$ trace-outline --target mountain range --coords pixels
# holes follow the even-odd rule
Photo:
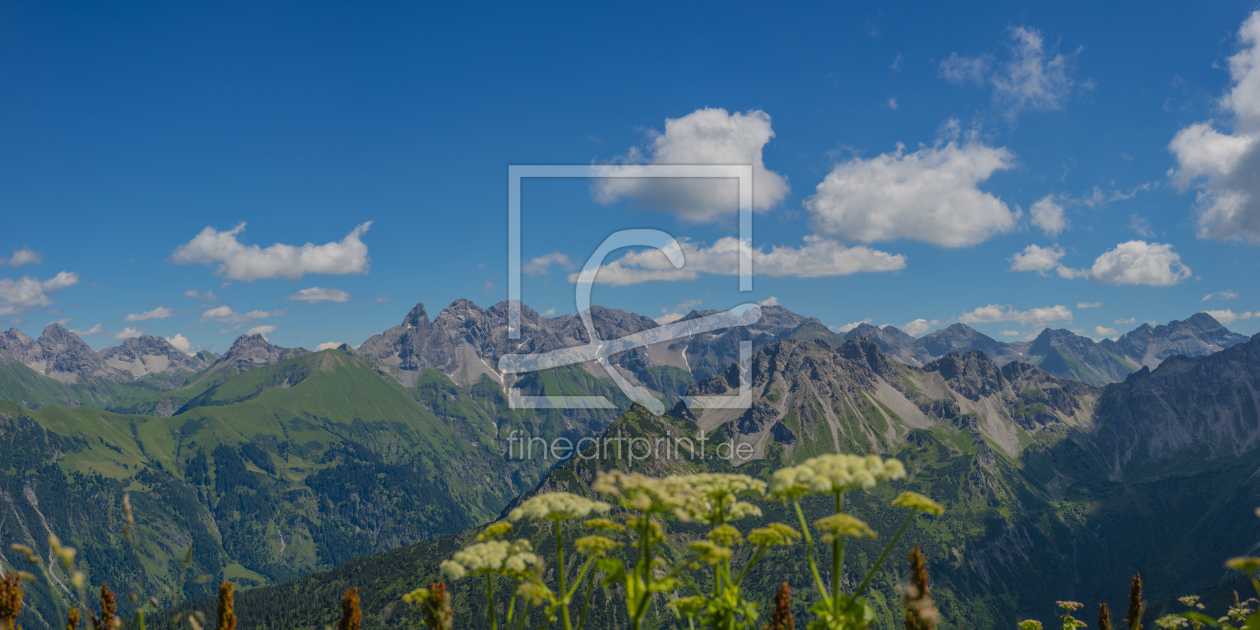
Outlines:
[[[762,306],[760,320],[751,326],[691,335],[624,352],[611,359],[628,379],[672,401],[693,384],[718,374],[738,359],[739,341],[752,341],[754,351],[785,338],[821,339],[834,346],[858,336],[872,340],[883,352],[908,365],[921,366],[954,351],[982,350],[1000,364],[1016,361],[1040,366],[1050,374],[1099,386],[1121,381],[1143,367],[1154,368],[1171,355],[1202,356],[1245,341],[1246,336],[1231,332],[1205,312],[1161,326],[1143,325],[1119,337],[1098,342],[1067,330],[1045,328],[1033,341],[999,342],[959,322],[916,339],[893,326],[878,327],[863,323],[840,335],[818,322],[779,306]],[[135,398],[184,387],[190,377],[208,368],[218,378],[303,355],[308,350],[276,348],[259,335],[242,336],[220,357],[206,351],[189,356],[161,337],[141,336],[96,352],[72,332],[53,322],[36,341],[15,328],[0,335],[0,397],[32,407],[88,405],[111,410],[169,415],[181,407],[172,399],[140,405]],[[542,352],[591,343],[578,315],[544,317],[522,304],[520,341],[507,339],[507,302],[501,302],[486,309],[461,298],[430,319],[424,305],[418,303],[398,326],[371,337],[356,348],[380,373],[389,375],[405,387],[414,387],[426,370],[435,368],[455,383],[472,386],[483,377],[508,388],[515,378],[497,372],[497,360],[505,354]],[[652,318],[594,305],[590,314],[597,336],[606,341],[660,326]],[[608,378],[602,367],[590,361],[582,368],[597,378]],[[692,311],[678,321],[686,323],[717,312]]]
[[[1056,599],[1109,604],[1112,610],[1124,610],[1130,575],[1140,570],[1146,587],[1149,625],[1176,596],[1201,592],[1213,611],[1227,603],[1230,591],[1248,586],[1220,566],[1225,557],[1243,553],[1260,540],[1260,524],[1252,512],[1260,500],[1260,416],[1260,339],[1260,335],[1209,356],[1172,358],[1104,388],[1056,377],[1035,366],[1016,362],[1000,365],[982,351],[952,352],[919,368],[901,364],[863,336],[833,346],[820,339],[788,339],[763,348],[751,361],[754,406],[746,410],[709,409],[695,415],[680,404],[660,417],[637,405],[606,429],[605,437],[710,437],[708,456],[644,459],[576,457],[564,462],[513,504],[537,492],[561,490],[588,495],[595,471],[616,468],[656,475],[694,471],[741,472],[764,478],[773,470],[821,453],[873,451],[903,460],[910,475],[894,487],[850,495],[849,509],[882,533],[895,529],[901,516],[885,507],[897,491],[916,490],[940,500],[948,509],[942,518],[918,520],[894,554],[900,558],[918,540],[928,558],[943,628],[1008,627],[1025,618],[1053,619]],[[438,564],[481,531],[477,527],[444,539],[419,543],[278,585],[238,594],[238,617],[249,627],[319,628],[337,618],[337,595],[352,585],[364,593],[364,628],[383,628],[419,622],[419,611],[396,603],[405,592],[439,577]],[[798,615],[812,603],[811,578],[796,549],[772,553],[747,579],[744,589],[766,603],[780,582],[790,582]],[[874,579],[871,593],[881,628],[900,627],[899,569],[891,568]],[[453,582],[456,618],[469,628],[486,628],[479,582]],[[853,569],[843,579],[854,584],[880,551],[877,542],[856,540],[845,551]],[[593,628],[624,627],[625,612],[601,592],[591,603]],[[735,369],[695,385],[691,393],[723,394],[737,387]],[[763,501],[764,518],[738,522],[742,531],[772,520],[795,522],[785,506]],[[674,560],[696,529],[670,523],[666,559]],[[754,447],[749,461],[718,458],[712,444],[729,441]],[[550,529],[525,527],[517,531],[545,549]],[[651,627],[670,627],[670,612],[658,604]],[[212,599],[187,603],[179,612],[214,610]],[[828,512],[822,500],[804,504],[809,519]]]
[[[844,338],[818,322],[777,306],[765,306],[756,326],[699,333],[614,356],[615,369],[674,404],[682,393],[723,394],[735,386],[739,341],[752,341],[755,405],[745,412],[709,410],[696,416],[678,406],[664,417],[633,407],[596,363],[506,376],[494,368],[504,352],[536,352],[591,343],[578,316],[545,317],[523,307],[521,341],[506,340],[506,304],[484,309],[461,299],[431,319],[419,304],[400,323],[358,346],[316,352],[276,347],[259,335],[243,335],[222,355],[186,355],[161,338],[143,336],[97,352],[56,323],[35,340],[13,329],[0,335],[0,400],[0,423],[0,497],[10,516],[0,520],[0,536],[42,549],[45,531],[81,546],[91,582],[155,592],[177,584],[180,560],[192,545],[193,571],[250,585],[274,584],[411,543],[459,539],[536,488],[580,486],[573,464],[510,456],[503,446],[513,430],[533,437],[578,439],[609,430],[657,431],[661,422],[750,444],[756,457],[744,469],[758,471],[823,452],[876,450],[915,460],[947,477],[929,482],[975,510],[961,514],[993,521],[979,532],[962,520],[952,525],[976,569],[1012,581],[1000,541],[1018,528],[1053,531],[1059,524],[1020,522],[1025,514],[1094,509],[1069,502],[1085,493],[1183,483],[1253,456],[1257,342],[1229,332],[1205,314],[1158,327],[1143,326],[1114,342],[1097,343],[1066,331],[1043,331],[1035,342],[999,343],[960,323],[917,339],[891,327],[856,327]],[[531,395],[601,395],[615,402],[617,409],[512,409],[505,392],[511,386]],[[597,336],[609,339],[657,327],[655,320],[597,306],[591,313]],[[998,602],[984,600],[958,614],[1004,617],[1027,602],[1012,585]],[[123,493],[130,493],[139,517],[140,548],[127,553],[120,539]],[[33,591],[27,628],[50,627],[52,592]],[[1244,478],[1229,477],[1230,489],[1199,508],[1215,510],[1251,491]],[[1049,547],[1066,554],[1062,541],[1034,537],[1019,544]],[[1133,370],[1104,372],[1107,359],[1128,361]],[[1109,387],[1097,389],[1083,375],[1109,374]],[[185,583],[185,596],[208,595],[207,587]],[[1068,529],[1099,525],[1097,521],[1069,519]],[[1190,471],[1172,481],[1159,476],[1170,470]],[[713,312],[692,311],[682,325]],[[979,579],[963,571],[950,580]]]

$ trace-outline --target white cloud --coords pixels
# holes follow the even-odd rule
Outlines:
[[[29,264],[38,264],[43,262],[42,256],[38,253],[26,247],[15,248],[11,257],[6,259],[0,257],[0,265],[16,268]]]
[[[69,331],[79,336],[86,336],[100,334],[103,330],[103,324],[98,323],[87,329],[68,328]]]
[[[173,346],[182,352],[191,355],[192,345],[190,341],[180,333],[176,333],[173,337],[165,337],[164,339],[168,341]]]
[[[928,320],[921,318],[907,323],[902,326],[901,330],[912,336],[917,337],[927,332],[932,328],[940,325],[944,323],[937,319]]]
[[[351,299],[351,295],[343,290],[332,288],[312,287],[300,290],[296,293],[287,297],[286,300],[291,301],[298,301],[306,303],[335,302],[346,302]]]
[[[977,186],[997,171],[1013,168],[1015,155],[1005,148],[993,148],[974,141],[963,144],[951,141],[909,152],[899,143],[895,151],[867,159],[858,158],[836,165],[805,203],[819,232],[866,243],[904,238],[926,242],[946,247],[961,247],[977,244],[996,234],[1008,232],[1015,227],[1018,215],[996,196],[982,191]]]
[[[1009,59],[999,64],[993,55],[987,53],[971,57],[963,56],[953,53],[939,65],[940,76],[956,84],[971,83],[979,85],[987,83],[993,86],[993,102],[1011,118],[1023,110],[1057,110],[1063,107],[1076,83],[1070,74],[1078,50],[1069,55],[1060,54],[1051,46],[1047,47],[1043,36],[1037,29],[1020,26],[1009,28]],[[1091,87],[1091,83],[1087,82],[1082,86]]]
[[[386,295],[382,295],[375,298],[374,298],[373,302],[378,303],[383,303],[388,301],[389,299]]]
[[[1114,323],[1118,325],[1128,325],[1136,323],[1137,319],[1134,317],[1128,317],[1130,318],[1115,319]]]
[[[286,315],[284,310],[266,311],[257,310],[244,313],[238,313],[226,304],[206,311],[201,315],[201,322],[214,321],[225,323],[241,323],[259,319]]]
[[[340,347],[344,343],[338,342],[326,342],[320,344],[315,347],[314,351],[317,352],[325,350],[336,349]],[[274,327],[271,328],[274,330]]]
[[[52,278],[44,280],[35,277],[25,276],[19,279],[0,278],[0,316],[18,315],[35,308],[42,308],[52,304],[54,300],[50,296],[78,283],[78,273],[62,271]]]
[[[208,301],[217,301],[217,296],[210,290],[203,292],[198,291],[194,289],[191,289],[184,292],[184,297]]]
[[[999,336],[1010,337],[1018,337],[1023,335],[1024,333],[1014,330],[1004,330],[999,332]]]
[[[575,263],[565,254],[558,252],[554,252],[546,255],[536,257],[523,264],[521,268],[524,273],[532,277],[549,274],[550,266],[554,264],[558,265],[567,270],[572,270],[576,268]]]
[[[986,306],[974,309],[959,316],[959,321],[966,324],[981,323],[1014,322],[1026,326],[1042,326],[1055,322],[1073,322],[1073,312],[1065,306],[1061,305],[1034,308],[1024,311],[1020,311],[1009,305],[990,304]]]
[[[173,316],[177,313],[169,308],[163,307],[159,307],[152,310],[138,314],[127,314],[123,319],[124,322],[132,322],[156,319],[163,320]]]
[[[1049,272],[1060,267],[1059,260],[1065,255],[1065,251],[1056,245],[1049,247],[1042,247],[1031,243],[1023,250],[1015,254],[1008,259],[1011,263],[1011,271],[1032,271],[1044,276]]]
[[[864,272],[896,271],[905,267],[905,255],[892,254],[862,246],[848,247],[816,235],[805,236],[805,245],[800,248],[774,247],[768,252],[759,248],[753,250],[753,268],[756,275],[775,277],[823,277],[847,275]],[[686,262],[681,269],[676,269],[661,250],[653,249],[630,252],[620,258],[601,266],[595,279],[599,283],[612,286],[620,286],[652,281],[694,280],[701,274],[738,275],[738,239],[726,236],[707,248],[686,239],[678,239]],[[579,274],[574,273],[567,278],[575,283]]]
[[[248,329],[246,334],[251,335],[257,334],[263,336],[265,340],[269,334],[278,328],[274,325],[260,325]]]
[[[759,110],[731,114],[720,108],[704,108],[677,119],[666,119],[664,133],[654,132],[646,151],[635,147],[620,161],[624,164],[750,164],[753,168],[753,209],[759,211],[768,210],[779,204],[790,190],[786,178],[765,168],[762,155],[763,148],[774,136],[769,115]],[[597,202],[606,204],[625,198],[631,198],[647,206],[673,213],[684,221],[701,222],[734,217],[737,208],[738,186],[733,180],[713,180],[658,178],[622,178],[596,179],[592,192]],[[621,165],[609,165],[604,168],[606,174],[617,173]]]
[[[898,102],[896,97],[889,97],[887,100],[887,107],[892,110],[898,110]]]
[[[1075,306],[1079,309],[1099,308],[1104,304],[1101,302],[1094,302],[1090,303],[1084,302],[1080,302]]]
[[[1191,276],[1191,270],[1180,261],[1179,255],[1172,251],[1172,245],[1135,240],[1119,244],[1114,248],[1105,252],[1096,259],[1087,276],[1091,282],[1119,285],[1134,285],[1165,286],[1174,285]]]
[[[360,239],[370,226],[371,222],[360,224],[341,241],[317,245],[310,243],[298,246],[277,243],[265,248],[241,243],[237,238],[247,225],[243,222],[230,230],[222,232],[208,226],[189,242],[178,247],[171,256],[175,264],[217,264],[216,273],[231,280],[250,282],[260,279],[282,277],[295,282],[308,273],[337,275],[365,273],[369,267],[368,248]]]
[[[983,84],[988,73],[994,62],[993,56],[987,53],[972,57],[961,56],[956,52],[952,52],[950,56],[940,64],[939,69],[940,76],[951,82],[958,84],[968,83]]]
[[[1063,206],[1056,202],[1053,195],[1047,195],[1030,206],[1030,219],[1033,225],[1040,229],[1048,236],[1053,238],[1067,228],[1068,223],[1065,217]]]
[[[1099,325],[1094,328],[1094,333],[1096,337],[1112,337],[1117,335],[1118,331],[1114,328],[1106,327]]]
[[[665,325],[679,320],[686,316],[682,313],[668,313],[654,319],[654,321],[660,325]]]
[[[1056,246],[1047,249],[1036,245],[1030,245],[1010,258],[1012,271],[1034,271],[1042,275],[1052,270],[1064,279],[1085,278],[1092,282],[1119,285],[1134,285],[1165,286],[1174,285],[1191,276],[1191,269],[1181,262],[1179,255],[1172,250],[1172,245],[1135,240],[1119,244],[1096,258],[1090,269],[1077,269],[1058,263],[1065,253]]]
[[[124,340],[129,338],[138,337],[144,335],[143,330],[139,330],[133,327],[127,327],[122,330],[110,333],[111,337],[118,340]]]
[[[551,308],[539,314],[545,317],[551,317],[555,315],[558,309],[555,308]]]
[[[1254,11],[1244,22],[1239,31],[1240,51],[1228,60],[1232,86],[1221,100],[1221,106],[1232,115],[1232,128],[1227,132],[1218,131],[1213,120],[1193,124],[1180,130],[1168,145],[1177,160],[1179,166],[1170,172],[1176,185],[1183,189],[1193,186],[1198,189],[1196,205],[1199,237],[1223,240],[1241,240],[1260,245],[1260,11]]]
[[[767,298],[758,302],[758,306],[775,306],[780,305],[777,296],[771,296]]]
[[[868,317],[856,322],[852,322],[836,327],[832,328],[833,331],[842,334],[847,333],[862,324],[868,324],[873,320]]]
[[[1223,325],[1227,325],[1235,321],[1245,319],[1249,319],[1253,317],[1260,317],[1260,311],[1250,312],[1245,311],[1236,313],[1229,308],[1224,310],[1209,310],[1204,312],[1210,315]]]
[[[1212,300],[1226,301],[1234,299],[1238,297],[1238,293],[1232,290],[1224,290],[1205,295],[1202,299],[1201,302]]]

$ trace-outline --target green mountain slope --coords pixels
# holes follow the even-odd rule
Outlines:
[[[894,556],[902,557],[915,539],[923,542],[945,628],[1009,627],[1024,617],[1053,621],[1055,600],[1070,599],[1123,611],[1128,577],[1140,569],[1147,588],[1149,624],[1171,598],[1195,592],[1219,595],[1238,587],[1220,565],[1224,557],[1245,553],[1260,536],[1260,521],[1251,513],[1260,500],[1254,473],[1260,465],[1260,421],[1253,412],[1260,392],[1260,339],[1211,356],[1170,362],[1144,377],[1098,389],[1055,378],[1036,368],[1015,364],[999,367],[979,353],[955,354],[916,370],[893,362],[869,342],[853,340],[834,349],[817,342],[785,341],[759,353],[752,364],[756,405],[745,411],[710,410],[697,416],[679,407],[659,418],[637,407],[608,428],[604,436],[710,436],[708,458],[572,459],[548,474],[539,489],[587,493],[595,471],[614,467],[650,473],[735,470],[764,478],[774,469],[817,452],[874,450],[903,460],[909,478],[877,493],[852,495],[852,511],[884,534],[895,528],[897,517],[886,506],[891,494],[909,488],[945,503],[945,517],[917,521]],[[290,582],[238,595],[241,627],[319,628],[336,619],[336,597],[350,585],[362,588],[367,628],[418,624],[418,611],[399,602],[402,593],[438,578],[437,565],[476,533],[470,530],[448,539],[421,543]],[[798,554],[786,550],[768,559],[749,577],[748,590],[765,604],[780,581],[788,581],[797,595],[797,615],[804,615],[811,598],[806,566]],[[881,613],[879,628],[900,626],[897,589],[903,568],[895,563],[873,581],[872,596]],[[484,628],[482,585],[471,580],[453,584],[459,627]],[[593,628],[624,627],[624,613],[601,594],[594,599]],[[715,457],[714,444],[731,440],[753,445],[758,455],[738,464]],[[862,540],[846,548],[854,578],[873,562],[878,546]],[[697,530],[673,521],[667,525],[674,554]],[[735,383],[729,374],[699,385],[696,392],[727,393]],[[549,530],[522,529],[544,554],[550,554]],[[765,520],[791,520],[778,504],[762,503]],[[672,622],[658,605],[650,627],[672,627]],[[824,513],[824,506],[808,504],[809,516]],[[738,523],[744,532],[760,523],[754,519]],[[182,609],[211,606],[203,600]]]
[[[458,386],[435,370],[413,390],[374,370],[366,359],[350,351],[330,350],[243,372],[226,379],[203,379],[186,388],[161,394],[186,400],[178,414],[169,417],[116,413],[85,407],[46,407],[34,410],[0,401],[0,446],[11,458],[0,463],[0,482],[11,518],[0,518],[0,537],[46,550],[48,532],[82,549],[92,585],[108,580],[115,588],[157,593],[177,581],[179,561],[193,544],[192,575],[206,574],[247,586],[272,583],[421,540],[440,538],[493,519],[513,497],[532,486],[555,461],[505,458],[501,441],[511,430],[547,437],[596,433],[615,416],[616,410],[563,415],[556,411],[511,410],[500,386],[486,378],[470,386]],[[520,384],[529,393],[601,394],[622,401],[605,382],[578,368],[532,375]],[[122,494],[132,494],[142,546],[134,553],[121,543]],[[52,594],[36,590],[31,596],[29,628],[46,627],[39,615],[49,612]],[[203,586],[184,584],[185,595],[201,594]]]

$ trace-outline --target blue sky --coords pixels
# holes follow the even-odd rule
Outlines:
[[[655,317],[769,299],[838,328],[866,319],[923,333],[959,320],[1002,340],[1023,339],[1049,324],[1098,338],[1212,309],[1243,334],[1260,332],[1260,20],[1257,3],[977,3],[969,8],[881,3],[760,4],[652,3],[556,7],[293,3],[79,5],[15,1],[0,7],[0,324],[35,334],[60,319],[98,349],[140,332],[187,340],[187,347],[225,350],[237,335],[261,326],[273,343],[289,346],[359,341],[394,324],[419,300],[434,314],[458,297],[487,306],[506,297],[507,164],[757,163],[755,291],[740,294],[719,250],[736,228],[720,201],[697,205],[695,191],[643,183],[616,189],[579,180],[526,183],[523,255],[553,262],[525,279],[522,299],[539,312],[573,313],[574,298],[565,263],[580,264],[615,229],[655,226],[683,239],[692,272],[649,281],[652,255],[634,251],[603,275],[593,301]]]

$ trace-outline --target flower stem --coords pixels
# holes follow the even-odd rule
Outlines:
[[[912,511],[907,517],[896,534],[883,551],[862,582],[854,593],[855,597],[860,595],[871,580],[878,569],[886,559],[891,550],[903,534],[917,512]]]
[[[832,544],[833,550],[832,585],[832,596],[833,602],[838,602],[839,598],[842,572],[844,545],[844,535],[836,535]],[[840,493],[835,493],[835,513],[838,514],[842,512],[843,504],[843,495]]]
[[[828,593],[818,571],[814,558],[814,548],[809,528],[798,501],[794,499],[793,504],[801,525],[803,534],[808,552],[807,556],[813,577],[820,594],[824,599],[828,599]]]
[[[497,630],[497,623],[491,573],[486,573],[486,589],[488,601],[488,614],[490,621],[491,630]]]
[[[579,617],[577,628],[580,630],[583,626],[587,611],[592,598],[593,583],[595,575],[594,572],[590,572],[587,581],[587,587],[584,602]]]
[[[557,567],[559,591],[561,599],[560,603],[563,625],[566,630],[572,630],[569,612],[568,603],[569,595],[566,589],[565,575],[566,569],[564,562],[562,529],[560,521],[555,521],[554,524],[556,532],[556,549],[558,566]]]

